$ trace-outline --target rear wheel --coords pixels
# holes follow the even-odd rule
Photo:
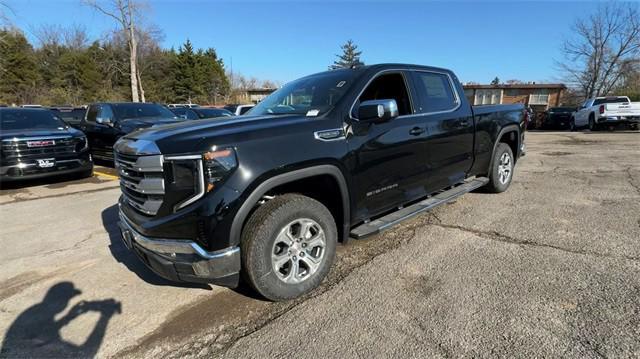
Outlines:
[[[269,300],[278,301],[296,298],[316,288],[326,276],[334,260],[337,240],[337,231],[335,222],[329,210],[321,203],[311,198],[296,194],[285,194],[268,201],[257,209],[247,222],[243,231],[241,246],[244,277],[255,290]]]
[[[515,164],[513,154],[511,148],[505,143],[500,142],[497,146],[494,155],[492,165],[489,176],[489,182],[485,187],[486,190],[493,193],[499,193],[507,190],[511,182],[513,176],[514,164]]]
[[[599,128],[596,122],[595,121],[595,117],[592,113],[589,118],[589,130],[592,131],[597,131]]]

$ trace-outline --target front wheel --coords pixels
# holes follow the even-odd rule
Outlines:
[[[570,131],[575,132],[577,129],[575,123],[575,119],[573,118],[571,118],[569,127]]]
[[[493,193],[500,193],[507,190],[512,180],[515,162],[511,148],[505,143],[499,143],[494,153],[492,165],[489,176],[489,182],[485,187],[486,190]]]
[[[264,203],[252,214],[243,231],[241,244],[243,271],[243,276],[256,291],[269,300],[277,301],[294,299],[318,287],[329,271],[334,259],[337,240],[337,228],[332,215],[324,205],[314,199],[297,194],[284,194]]]

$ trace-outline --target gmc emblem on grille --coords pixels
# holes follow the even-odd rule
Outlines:
[[[31,148],[34,147],[39,147],[54,146],[55,144],[55,140],[40,140],[38,141],[27,141],[27,147]]]

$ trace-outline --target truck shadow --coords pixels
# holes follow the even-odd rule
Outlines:
[[[103,226],[107,232],[110,240],[109,248],[112,255],[116,260],[124,265],[131,271],[135,273],[139,278],[152,285],[161,286],[169,286],[191,288],[198,288],[211,290],[210,286],[206,284],[191,283],[173,282],[165,279],[155,274],[132,252],[126,248],[121,238],[120,230],[118,226],[118,205],[113,205],[101,211]]]
[[[42,301],[26,309],[15,319],[8,329],[3,339],[0,354],[1,358],[30,357],[38,358],[47,357],[94,357],[98,351],[103,340],[108,323],[113,315],[122,313],[122,307],[120,302],[112,299],[93,301],[80,301],[70,308],[66,314],[62,315],[72,299],[82,293],[70,282],[60,282],[50,288]],[[61,335],[61,330],[80,316],[90,312],[99,313],[100,317],[95,323],[93,329],[87,328],[88,335],[81,345],[64,340]]]

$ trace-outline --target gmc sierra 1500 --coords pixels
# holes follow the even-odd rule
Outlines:
[[[241,274],[260,294],[271,300],[284,300],[297,297],[317,287],[326,275],[333,261],[337,242],[374,234],[400,221],[480,187],[492,192],[501,192],[507,189],[513,177],[514,165],[522,152],[525,128],[523,105],[470,106],[455,75],[450,70],[415,65],[383,64],[351,69],[335,70],[312,75],[289,83],[268,97],[243,117],[181,123],[152,128],[124,136],[115,144],[115,159],[121,180],[120,225],[124,242],[156,273],[171,280],[205,282],[229,286],[237,285]]]

